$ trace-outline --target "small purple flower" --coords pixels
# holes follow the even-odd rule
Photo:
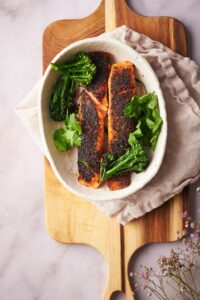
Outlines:
[[[182,274],[187,276],[188,270],[192,272],[195,267],[197,266],[195,260],[199,256],[200,246],[200,222],[193,220],[186,210],[182,214],[185,230],[181,231],[185,236],[182,240],[184,246],[174,249],[172,248],[168,256],[161,255],[157,261],[159,268],[155,271],[149,267],[143,267],[140,273],[137,274],[137,277],[140,277],[140,281],[142,282],[141,287],[142,290],[146,290],[147,296],[156,295],[156,284],[163,289],[163,281],[168,283],[168,279],[176,284],[178,292],[177,295],[181,296],[185,296],[185,292],[194,290],[194,286],[192,284],[191,286],[182,281]],[[194,276],[194,281],[198,280]],[[179,231],[176,232],[179,234]],[[200,186],[199,191],[200,193]],[[199,293],[199,291],[196,292]]]
[[[182,217],[185,218],[187,217],[188,213],[189,212],[185,211],[182,213]]]
[[[146,271],[142,273],[142,278],[144,279],[148,279],[150,274],[148,273],[150,272]]]

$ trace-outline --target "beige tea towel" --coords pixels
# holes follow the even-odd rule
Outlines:
[[[126,26],[122,26],[109,33],[104,33],[103,35],[120,41],[129,45],[143,56],[151,65],[157,75],[160,82],[166,104],[168,123],[168,135],[166,151],[162,165],[158,173],[144,188],[132,195],[123,199],[100,202],[94,199],[93,203],[110,216],[116,216],[118,220],[121,224],[126,224],[131,220],[139,217],[159,206],[176,194],[182,191],[185,186],[194,181],[200,176],[200,72],[198,66],[189,58],[180,56],[158,42],[152,40],[145,36],[133,31]],[[38,123],[37,100],[38,84],[23,101],[17,106],[17,113],[30,133],[35,139],[39,146],[43,149],[42,143],[40,137]]]

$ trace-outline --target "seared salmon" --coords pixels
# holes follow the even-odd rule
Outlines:
[[[96,66],[97,70],[93,80],[92,79],[92,83],[88,86],[87,85],[87,90],[91,92],[97,99],[100,103],[106,107],[108,107],[108,81],[112,60],[112,55],[108,53],[104,52],[97,51],[95,52],[89,52],[89,55],[93,62]]]
[[[108,114],[108,151],[118,157],[122,155],[129,146],[128,141],[129,133],[134,130],[134,121],[130,118],[126,118],[124,115],[124,110],[125,106],[131,99],[136,92],[135,78],[134,73],[134,65],[130,62],[124,62],[120,63],[116,63],[111,66],[111,70],[108,82],[109,103]],[[115,190],[122,189],[130,185],[131,175],[130,173],[125,173],[108,180],[108,186],[110,190]]]
[[[106,110],[103,110],[102,107],[94,96],[89,92],[85,89],[80,95],[80,99],[79,118],[82,130],[81,145],[78,149],[78,161],[79,177],[78,179],[80,183],[90,187],[97,188],[100,184],[100,162],[102,154],[104,143],[104,119],[106,114]]]
[[[82,140],[81,145],[78,149],[78,158],[79,182],[84,185],[91,187],[96,188],[100,185],[100,163],[104,146],[104,135],[105,117],[107,113],[108,105],[108,79],[110,71],[112,60],[112,55],[108,53],[98,51],[96,52],[90,52],[89,54],[92,60],[97,68],[96,74],[91,84],[84,89],[80,96],[80,100],[79,117],[82,130]]]

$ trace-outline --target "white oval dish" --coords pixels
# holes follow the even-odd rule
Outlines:
[[[63,123],[53,121],[50,117],[49,112],[49,101],[52,91],[54,85],[58,76],[58,73],[52,70],[49,65],[43,77],[38,99],[39,121],[40,130],[44,148],[48,156],[48,159],[56,176],[65,187],[75,194],[85,199],[92,200],[105,201],[124,198],[144,187],[157,173],[161,165],[165,151],[167,135],[167,121],[165,104],[159,82],[153,70],[147,61],[137,52],[127,45],[124,44],[111,38],[106,38],[98,37],[96,38],[88,38],[74,43],[62,50],[53,60],[53,62],[62,63],[72,58],[77,53],[81,51],[101,51],[108,52],[112,54],[116,62],[127,61],[131,61],[136,66],[137,72],[137,77],[144,83],[147,92],[155,91],[158,98],[160,113],[163,120],[163,126],[154,152],[150,163],[147,169],[142,173],[137,174],[132,173],[130,186],[124,189],[115,191],[110,191],[105,184],[97,189],[90,188],[82,185],[78,182],[77,153],[77,149],[71,149],[66,153],[62,153],[56,150],[53,140],[53,134],[56,129],[62,127]]]

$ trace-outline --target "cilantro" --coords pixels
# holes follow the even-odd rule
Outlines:
[[[156,94],[153,92],[140,96],[134,96],[131,101],[125,107],[124,113],[126,117],[135,118],[137,122],[136,129],[131,135],[130,139],[137,139],[138,141],[142,141],[145,146],[150,146],[154,151],[155,149],[162,126],[163,123],[158,106],[158,99]]]
[[[81,128],[79,122],[78,122],[74,113],[73,113],[69,115],[68,114],[65,120],[65,124],[63,128],[60,128],[55,131],[53,136],[55,145],[57,149],[58,150],[62,152],[68,151],[69,149],[73,147],[77,147],[81,145]]]

